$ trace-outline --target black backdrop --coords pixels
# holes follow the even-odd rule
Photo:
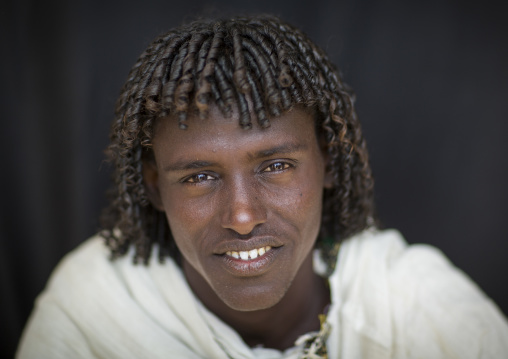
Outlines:
[[[508,312],[506,223],[508,195],[508,58],[506,9],[502,2],[435,1],[415,2],[400,0],[378,2],[374,1],[263,0],[249,1],[98,1],[94,0],[54,1],[4,1],[0,5],[1,24],[0,95],[1,140],[0,259],[1,356],[11,357],[36,295],[41,291],[51,271],[63,255],[96,231],[98,213],[105,202],[103,193],[109,182],[109,168],[102,163],[114,101],[131,65],[151,39],[161,32],[198,14],[221,14],[263,12],[274,13],[298,26],[327,51],[358,95],[357,107],[369,145],[376,182],[378,209],[385,226],[399,228],[409,241],[429,243],[440,247],[455,264],[467,272],[499,305],[504,312]]]

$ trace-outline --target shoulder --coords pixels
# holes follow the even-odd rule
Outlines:
[[[23,334],[16,358],[32,358],[36,357],[47,358],[63,358],[67,357],[80,358],[90,358],[94,357],[88,345],[79,323],[76,323],[76,314],[90,307],[90,296],[98,292],[94,290],[90,291],[90,287],[100,287],[95,279],[100,277],[99,272],[106,268],[110,267],[108,259],[108,252],[101,237],[96,236],[89,239],[63,258],[53,272],[44,290],[37,299],[32,313]],[[77,297],[79,304],[75,305]]]
[[[104,240],[99,234],[88,239],[63,257],[52,273],[48,283],[48,289],[58,285],[61,281],[70,280],[77,284],[79,279],[93,277],[100,268],[101,271],[108,267],[111,270],[113,262],[109,260],[109,250],[105,244]]]
[[[97,235],[88,239],[68,254],[61,260],[52,273],[44,290],[38,300],[49,299],[56,301],[62,306],[73,305],[79,298],[82,301],[100,291],[105,297],[110,293],[117,293],[124,285],[121,272],[117,268],[131,263],[131,259],[127,256],[118,259],[114,261],[110,260],[110,253],[101,236]]]
[[[343,302],[342,317],[357,330],[366,334],[395,353],[395,357],[416,357],[423,354],[428,357],[458,357],[462,358],[497,357],[508,354],[508,346],[504,343],[508,337],[508,326],[503,315],[496,306],[469,277],[451,263],[437,248],[426,245],[408,245],[398,231],[393,230],[383,231],[372,230],[345,241],[339,257],[338,270],[334,274],[341,287],[336,292]]]
[[[178,279],[181,275],[174,263],[169,260],[163,265],[152,259],[150,266],[132,264],[132,256],[129,255],[110,261],[109,252],[102,237],[96,236],[89,239],[64,257],[53,272],[44,290],[37,299],[32,313],[23,334],[17,358],[87,358],[104,357],[113,358],[160,357],[168,344],[175,350],[183,346],[162,328],[159,318],[172,315],[165,312],[165,299],[157,281],[164,282]],[[151,333],[151,337],[146,337],[143,333]]]

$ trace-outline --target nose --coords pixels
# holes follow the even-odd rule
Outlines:
[[[231,185],[224,188],[224,195],[226,199],[224,203],[223,213],[221,221],[222,227],[230,229],[241,235],[246,235],[252,232],[255,227],[265,222],[267,217],[266,209],[261,198],[258,194],[258,186],[254,183],[249,183],[245,179],[236,178],[231,181]]]

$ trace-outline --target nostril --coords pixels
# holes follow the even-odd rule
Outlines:
[[[247,240],[253,237],[253,235],[252,230],[250,233],[246,234],[241,234],[233,230],[235,233],[235,237],[238,239],[243,240]]]

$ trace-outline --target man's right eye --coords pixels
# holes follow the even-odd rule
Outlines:
[[[181,182],[185,183],[189,183],[194,184],[199,183],[210,180],[214,180],[215,179],[213,176],[204,173],[200,173],[187,177]]]

